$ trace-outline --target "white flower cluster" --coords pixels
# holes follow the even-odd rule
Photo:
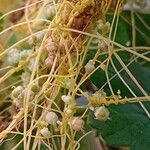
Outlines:
[[[28,44],[31,46],[37,45],[36,44],[41,42],[45,34],[45,32],[43,31],[39,31],[41,32],[34,33],[34,35],[28,39]]]
[[[48,21],[49,20],[53,20],[54,16],[55,18],[56,13],[58,10],[59,5],[57,4],[53,5],[52,3],[50,4],[51,3],[47,3],[40,14],[38,17],[39,20],[41,20],[37,22],[36,25],[39,26],[43,25],[43,24],[47,23],[46,20]]]
[[[33,51],[33,50],[30,49],[28,50],[29,49],[21,51],[16,48],[12,48],[8,53],[7,57],[8,55],[7,60],[8,64],[14,66],[18,64],[19,62],[20,61],[25,59],[34,52]]]
[[[32,49],[26,49],[22,50],[22,51],[16,48],[13,48],[8,52],[7,57],[7,63],[12,66],[13,66],[17,65],[20,61],[24,60],[34,52]],[[28,83],[29,83],[31,74],[30,72],[33,70],[34,62],[35,62],[35,58],[31,58],[28,63],[27,69],[26,71],[22,73],[21,78],[23,82],[23,85],[25,88]]]
[[[22,86],[18,86],[16,87],[15,87],[11,93],[11,95],[10,95],[14,105],[19,108],[21,108],[23,105],[23,101],[25,93],[25,88]],[[32,91],[31,91],[30,92],[31,100],[34,96],[34,92]]]
[[[12,91],[11,96],[12,101],[13,99],[13,104],[17,107],[19,108],[22,107],[22,103],[23,95],[24,88],[22,86],[18,86]]]

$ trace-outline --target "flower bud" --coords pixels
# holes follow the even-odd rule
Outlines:
[[[72,97],[70,96],[64,95],[60,98],[65,102],[63,103],[70,104],[72,101]]]
[[[45,127],[41,129],[41,134],[45,137],[50,137],[50,132],[48,128]]]
[[[51,69],[53,65],[54,61],[54,57],[52,56],[48,56],[50,57],[46,58],[45,63],[48,69]]]
[[[95,67],[92,60],[88,60],[90,61],[85,65],[85,71],[88,75],[89,74],[95,69]]]
[[[58,117],[56,113],[54,112],[48,112],[45,117],[45,121],[48,123],[53,125],[53,124],[57,123]]]
[[[96,109],[94,113],[94,114],[96,118],[97,119],[103,121],[107,121],[105,120],[109,119],[109,114],[110,114],[108,109],[104,106],[101,106],[97,108]]]
[[[83,128],[84,124],[84,120],[82,118],[78,117],[74,117],[71,121],[71,126],[75,131],[79,131]]]

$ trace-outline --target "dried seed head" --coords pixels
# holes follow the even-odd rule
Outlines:
[[[88,75],[89,74],[95,69],[95,67],[92,60],[88,60],[90,61],[85,65],[85,71]]]
[[[83,128],[84,124],[84,120],[82,118],[78,117],[74,117],[71,121],[71,126],[75,131],[79,131]]]
[[[70,104],[72,101],[72,97],[70,96],[64,95],[60,98],[67,104]]]
[[[41,134],[45,137],[50,137],[50,132],[48,128],[45,127],[41,129]]]
[[[96,118],[97,119],[103,121],[107,121],[105,120],[109,119],[109,114],[110,114],[108,109],[104,106],[101,106],[97,108],[96,109],[94,113],[94,114]]]
[[[58,118],[57,114],[54,112],[48,112],[45,117],[45,121],[48,123],[53,125],[54,124],[57,122]]]

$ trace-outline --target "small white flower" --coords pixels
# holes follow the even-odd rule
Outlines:
[[[51,134],[50,133],[49,129],[45,127],[41,129],[41,134],[45,137],[50,137]]]
[[[88,75],[89,74],[96,69],[95,68],[95,67],[92,60],[88,60],[90,61],[85,65],[85,71]]]
[[[103,121],[107,121],[105,120],[109,119],[109,114],[110,114],[108,109],[104,106],[101,106],[97,108],[96,109],[94,112],[94,116],[95,114],[96,119]]]
[[[11,96],[12,100],[14,98],[16,98],[23,92],[24,88],[22,86],[18,86],[12,91]]]
[[[128,41],[124,44],[129,47],[131,44],[131,43],[132,42]]]
[[[64,95],[60,98],[67,104],[70,104],[72,101],[72,97],[68,95]]]
[[[78,117],[74,117],[71,121],[71,126],[75,131],[79,131],[83,128],[84,124],[84,120],[82,118]]]
[[[56,113],[54,112],[48,112],[45,117],[45,121],[48,123],[53,125],[53,124],[57,123],[58,119],[58,117]]]

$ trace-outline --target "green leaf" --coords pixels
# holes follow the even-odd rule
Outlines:
[[[132,31],[131,16],[131,12],[129,11],[125,11],[120,14],[119,21],[117,25],[117,29],[115,39],[115,41],[125,46],[127,46],[126,45],[128,41],[131,45],[132,39]],[[150,14],[145,14],[137,13],[137,11],[134,15],[135,19],[135,23],[136,37],[136,46],[141,46],[150,45],[150,34],[149,30],[146,26],[148,26],[150,26],[149,18]],[[112,15],[108,15],[107,18],[108,21],[111,22],[112,22],[113,17]],[[114,25],[112,33],[114,33],[116,25]],[[146,25],[145,27],[145,23]],[[143,23],[144,21],[144,24]]]
[[[110,117],[111,119],[104,122],[95,119],[93,113],[90,113],[89,118],[89,123],[93,128],[97,129],[98,133],[101,135],[108,145],[120,147],[121,146],[127,146],[131,147],[131,150],[149,150],[150,146],[150,143],[148,139],[150,139],[150,119],[139,104],[137,103],[132,103],[134,104],[114,105],[110,105],[108,108],[110,112]],[[150,69],[146,68],[139,63],[137,62],[133,62],[132,64],[128,66],[128,68],[132,74],[148,95],[150,95],[150,87],[149,89],[150,81]],[[119,88],[121,92],[121,96],[133,97],[133,96],[126,86],[123,83],[117,75],[110,83],[115,93],[116,93]],[[124,71],[120,73],[120,74],[124,80],[129,86],[132,91],[138,96],[144,96],[142,92],[125,71]],[[106,78],[104,71],[103,71],[99,69],[99,70],[94,73],[91,77],[92,82],[99,88],[107,81]],[[115,72],[112,66],[110,64],[108,71],[109,77],[112,77],[115,73]],[[119,64],[119,63],[114,57],[113,61],[118,71],[123,67]],[[143,104],[150,113],[150,103],[148,102],[144,102]],[[104,89],[108,96],[111,94],[108,85],[106,85]],[[121,58],[126,65],[129,63],[128,57],[124,58]],[[120,57],[122,54],[125,56],[124,52],[121,53]]]
[[[132,150],[149,150],[149,142],[145,143],[145,140],[150,138],[150,132],[149,134],[150,126],[150,121],[149,119],[141,107],[137,104],[128,104],[124,105],[117,105],[119,106],[112,105],[108,107],[108,108],[110,112],[110,117],[111,119],[104,122],[94,119],[94,117],[92,113],[90,114],[89,119],[89,123],[93,128],[97,129],[99,134],[103,137],[107,144],[114,146],[119,146],[117,147],[123,146],[127,146],[131,147]],[[150,110],[150,106],[148,103],[147,105],[147,109]]]

